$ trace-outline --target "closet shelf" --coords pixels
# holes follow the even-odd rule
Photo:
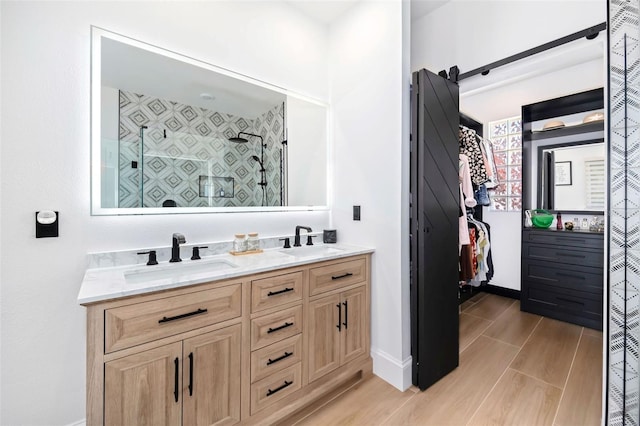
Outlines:
[[[555,129],[540,131],[531,131],[524,134],[526,140],[533,141],[567,136],[585,133],[604,131],[604,122],[602,121],[597,122],[568,126]]]

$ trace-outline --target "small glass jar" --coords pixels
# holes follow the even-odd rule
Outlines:
[[[247,240],[245,236],[245,234],[235,234],[235,238],[233,244],[233,248],[235,253],[243,252],[247,251]]]
[[[254,233],[248,233],[247,246],[247,250],[250,251],[256,251],[260,249],[260,242],[258,237],[258,233],[252,232]]]

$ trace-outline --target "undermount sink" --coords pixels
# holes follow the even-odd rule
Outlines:
[[[151,266],[147,266],[148,269],[142,269],[138,268],[134,270],[127,271],[123,274],[127,283],[138,283],[177,277],[188,275],[199,274],[236,268],[236,265],[226,260],[219,259],[209,260],[191,261],[184,263],[172,264],[159,267]]]
[[[338,248],[325,246],[302,246],[300,247],[294,247],[292,248],[279,250],[279,252],[288,255],[296,257],[306,257],[327,255],[338,254],[344,251]]]

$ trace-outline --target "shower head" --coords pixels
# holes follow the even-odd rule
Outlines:
[[[246,143],[250,140],[249,139],[244,137],[241,137],[241,135],[245,135],[259,138],[262,145],[263,141],[263,140],[262,136],[256,134],[244,132],[239,132],[237,136],[227,139],[231,142],[238,143]]]
[[[248,139],[237,136],[238,137],[234,137],[227,139],[231,142],[238,143],[247,143],[248,141]]]
[[[255,155],[254,154],[251,158],[257,162],[259,163],[261,162],[259,158],[260,157],[258,157]]]

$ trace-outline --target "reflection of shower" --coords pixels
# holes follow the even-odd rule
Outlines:
[[[140,207],[144,207],[144,130],[149,128],[145,125],[141,125],[140,128],[139,158],[138,160],[139,178],[139,187]]]
[[[260,143],[261,151],[260,158],[254,155],[250,158],[257,162],[260,166],[260,182],[258,183],[262,188],[262,206],[265,206],[267,203],[266,188],[267,184],[266,174],[266,170],[264,166],[264,149],[267,147],[263,140],[262,136],[255,134],[244,132],[239,132],[237,137],[229,138],[229,142],[240,143],[247,143],[248,139],[240,136],[245,135],[260,138]]]

